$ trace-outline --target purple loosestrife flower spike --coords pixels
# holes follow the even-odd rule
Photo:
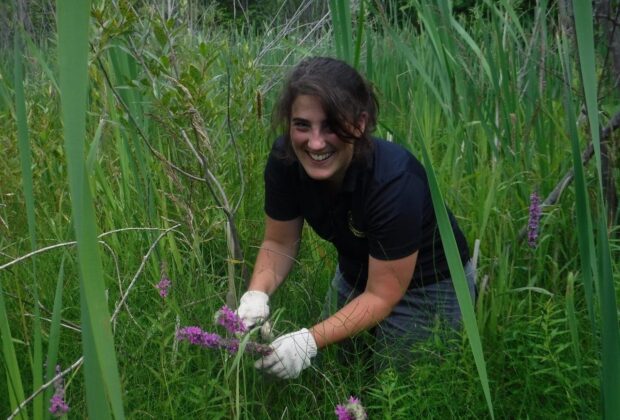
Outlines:
[[[529,217],[528,226],[528,243],[530,247],[535,248],[537,244],[538,235],[541,212],[540,198],[537,192],[533,192],[530,197]]]
[[[337,405],[335,409],[335,413],[338,417],[338,420],[354,420],[349,413],[347,409],[344,405]]]
[[[240,341],[236,338],[225,338],[215,333],[211,333],[204,331],[200,328],[195,326],[180,328],[176,334],[177,341],[187,341],[191,344],[207,348],[220,349],[225,350],[232,354],[239,352]],[[244,348],[244,352],[256,355],[265,356],[271,353],[272,349],[269,345],[248,341]]]
[[[156,287],[159,291],[159,293],[162,298],[166,298],[167,297],[169,293],[169,289],[172,283],[170,279],[167,277],[165,273],[163,273],[160,281],[156,286]]]
[[[222,342],[222,338],[217,334],[213,333],[203,332],[202,335],[202,341],[200,344],[208,348],[219,348]]]
[[[233,354],[237,353],[237,352],[239,348],[239,341],[236,339],[229,339],[222,343],[222,347],[228,351],[229,353]]]
[[[64,400],[65,391],[64,388],[64,381],[62,376],[54,381],[54,386],[55,390],[54,394],[50,400],[50,406],[49,411],[53,416],[58,417],[62,416],[68,412],[69,408],[68,404]],[[58,375],[61,371],[60,365],[56,365],[56,375]]]
[[[194,326],[185,327],[178,330],[176,336],[177,340],[182,341],[187,341],[191,344],[209,348],[218,348],[221,346],[223,339],[218,334],[205,332],[201,328]]]
[[[338,420],[365,420],[368,418],[364,408],[361,403],[360,399],[353,396],[351,396],[345,404],[340,404],[336,406],[335,413],[338,417]]]
[[[248,330],[243,321],[235,312],[225,305],[217,312],[216,318],[217,324],[224,326],[229,333],[235,334],[240,333],[244,333]]]
[[[177,340],[181,341],[185,340],[195,345],[201,345],[203,342],[203,332],[199,327],[191,326],[183,328],[177,331]]]

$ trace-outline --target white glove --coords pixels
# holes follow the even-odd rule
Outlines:
[[[308,329],[304,328],[298,331],[284,335],[276,339],[271,345],[273,352],[254,363],[256,368],[265,370],[265,372],[283,379],[295,378],[299,376],[302,370],[310,366],[312,357],[316,356],[317,352],[317,345],[312,335]]]
[[[264,322],[269,316],[269,307],[268,305],[269,297],[266,293],[259,291],[247,291],[242,296],[240,300],[240,304],[237,310],[237,314],[243,321],[246,327],[250,328],[257,324]]]

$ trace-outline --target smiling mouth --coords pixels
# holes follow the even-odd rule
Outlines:
[[[333,152],[328,153],[318,154],[308,152],[308,154],[311,158],[313,160],[319,162],[326,160],[334,154]]]

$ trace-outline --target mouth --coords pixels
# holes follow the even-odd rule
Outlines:
[[[308,152],[308,154],[313,161],[321,162],[324,161],[329,158],[335,153],[333,152],[324,153],[320,154],[312,153]]]

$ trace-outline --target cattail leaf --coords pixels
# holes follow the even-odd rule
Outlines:
[[[586,105],[590,134],[595,156],[598,178],[596,199],[598,212],[596,223],[590,217],[584,178],[581,182],[578,200],[583,200],[582,204],[578,204],[578,212],[580,207],[587,207],[578,213],[578,221],[580,237],[580,254],[582,251],[582,269],[593,272],[593,278],[598,280],[598,295],[601,314],[600,319],[602,372],[601,381],[601,388],[603,404],[603,418],[620,418],[620,399],[618,395],[620,388],[620,332],[618,324],[618,313],[608,233],[606,207],[604,199],[601,150],[600,145],[600,130],[598,114],[594,39],[592,6],[590,2],[573,1],[573,8],[581,78]],[[578,168],[582,165],[578,149],[578,139],[573,127],[569,127],[573,146],[573,158],[576,177]],[[564,40],[564,62],[565,81],[570,75],[570,68]],[[596,224],[596,237],[592,227]],[[570,95],[568,87],[566,95]],[[592,243],[596,242],[596,249]]]
[[[484,355],[472,300],[470,294],[464,269],[445,204],[426,145],[422,137],[420,143],[431,193],[432,200],[439,229],[450,272],[463,318],[464,325],[469,341],[491,418],[494,418],[494,413]]]
[[[88,81],[88,36],[90,1],[74,2],[59,0],[57,4],[58,58],[60,74],[61,104],[73,222],[77,244],[80,280],[81,313],[86,397],[89,416],[93,418],[110,418],[110,405],[115,418],[124,418],[121,387],[107,304],[101,259],[99,253],[93,201],[85,169],[84,146]]]
[[[5,367],[6,379],[8,386],[10,409],[15,410],[21,401],[25,399],[18,361],[16,355],[8,317],[4,297],[4,292],[0,281],[0,334],[2,345],[2,350],[3,360]],[[27,409],[22,409],[17,418],[28,419]]]

